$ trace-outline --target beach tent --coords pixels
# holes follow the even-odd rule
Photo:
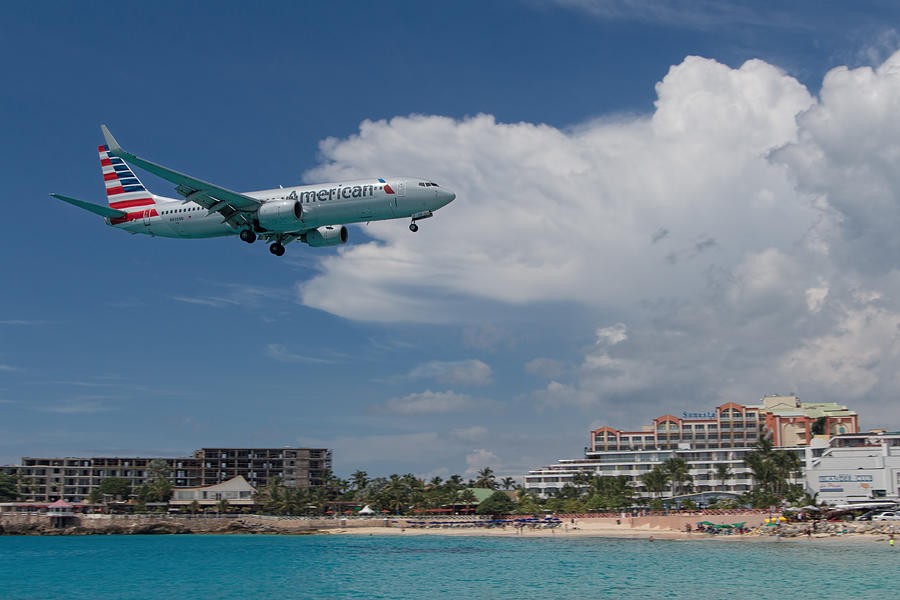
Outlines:
[[[369,505],[365,505],[358,513],[358,514],[363,515],[371,515],[375,514],[375,512]]]

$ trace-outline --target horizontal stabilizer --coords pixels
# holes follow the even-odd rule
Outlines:
[[[127,212],[79,200],[58,194],[52,193],[51,196],[58,199],[106,218],[120,218],[126,216]]]

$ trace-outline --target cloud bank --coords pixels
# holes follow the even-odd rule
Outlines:
[[[546,387],[525,396],[540,406],[614,406],[626,400],[651,412],[673,402],[752,401],[767,392],[796,391],[820,400],[853,398],[858,411],[874,410],[890,401],[900,366],[897,262],[900,257],[900,110],[900,53],[875,68],[835,68],[826,75],[818,98],[779,68],[756,59],[735,68],[694,56],[672,67],[657,87],[653,114],[592,121],[565,130],[534,123],[499,123],[489,114],[460,119],[420,115],[363,123],[357,135],[321,144],[322,163],[308,179],[342,179],[375,172],[426,174],[457,193],[457,199],[413,235],[395,223],[373,223],[365,229],[374,241],[349,246],[321,261],[318,275],[297,285],[301,303],[351,319],[388,322],[456,324],[470,332],[497,308],[536,314],[550,302],[578,307],[585,331],[596,331],[596,345],[583,350],[580,364],[566,365],[549,356],[521,367],[554,378]],[[900,425],[897,413],[881,411],[880,418]]]

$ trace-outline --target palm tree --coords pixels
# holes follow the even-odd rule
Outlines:
[[[725,463],[717,463],[714,468],[715,476],[724,489],[726,480],[730,479],[731,475],[731,468],[729,464]]]
[[[579,471],[574,474],[571,479],[571,485],[577,488],[583,488],[589,486],[592,482],[592,476],[588,473],[583,471]]]
[[[353,487],[357,491],[364,489],[368,485],[369,481],[367,471],[358,470],[350,475],[350,481]]]
[[[756,449],[755,451],[762,455],[764,457],[769,457],[773,453],[774,449],[774,445],[770,437],[763,435],[760,436],[755,445]]]
[[[772,492],[776,484],[776,480],[778,475],[777,470],[770,457],[759,451],[748,452],[744,458],[744,462],[750,469],[755,482],[764,493]]]
[[[782,496],[788,488],[789,482],[801,468],[801,462],[799,458],[796,454],[786,451],[776,451],[772,453],[771,461],[777,473],[777,478],[775,484],[777,495]]]
[[[515,479],[511,477],[506,477],[501,480],[501,484],[504,490],[508,490],[512,488],[515,484]]]
[[[403,500],[406,490],[404,484],[399,475],[393,473],[389,479],[383,490],[387,504],[394,512],[395,514],[399,514],[401,506],[403,505]]]
[[[641,475],[640,479],[650,493],[659,495],[664,491],[669,480],[668,476],[661,466],[658,465],[653,467],[653,469]]]
[[[465,503],[467,506],[467,508],[471,508],[473,504],[477,503],[477,498],[474,493],[471,489],[465,489],[458,493],[458,502]]]
[[[495,476],[492,469],[489,467],[485,467],[477,472],[477,476],[474,482],[474,487],[494,489],[496,487]]]
[[[627,477],[623,476],[604,476],[596,475],[589,480],[589,500],[593,506],[604,508],[615,508],[631,504],[633,497],[633,490]]]
[[[461,476],[456,473],[447,479],[446,484],[448,488],[455,491],[463,487],[463,480]]]
[[[667,474],[672,485],[672,496],[677,496],[683,483],[693,481],[689,473],[689,466],[684,458],[677,457],[673,457],[666,460],[662,465],[663,471]]]

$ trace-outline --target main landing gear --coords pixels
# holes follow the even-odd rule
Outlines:
[[[279,242],[273,242],[269,247],[270,252],[274,255],[279,257],[285,254],[285,249],[283,245]]]
[[[240,239],[245,242],[251,244],[255,242],[257,238],[255,232],[249,229],[242,229],[239,235]]]

